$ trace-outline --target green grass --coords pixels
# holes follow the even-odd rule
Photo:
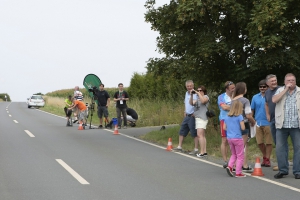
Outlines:
[[[179,102],[171,101],[149,100],[143,99],[141,100],[131,99],[128,102],[128,107],[132,108],[137,111],[139,118],[137,123],[137,127],[156,126],[171,124],[179,124],[175,126],[166,128],[165,130],[159,131],[154,131],[140,137],[141,139],[158,144],[163,146],[167,146],[168,138],[172,138],[173,147],[178,146],[178,134],[180,127],[179,125],[183,119],[184,104],[180,100]],[[220,146],[221,142],[219,123],[217,117],[210,119],[206,130],[207,148],[207,153],[211,156],[218,158],[221,158]],[[64,98],[52,97],[46,97],[46,102],[45,107],[40,109],[48,112],[62,116],[65,116],[63,109],[64,105]],[[248,160],[251,162],[255,162],[256,157],[263,157],[257,145],[255,138],[250,140],[248,147]],[[193,138],[188,135],[184,140],[182,147],[186,150],[192,151],[194,146]],[[112,100],[109,108],[110,118],[116,117],[116,111],[114,102]],[[95,107],[95,111],[93,112],[92,125],[99,126],[99,120],[97,114],[97,107]],[[289,138],[289,148],[290,146],[289,160],[292,160],[293,152],[291,141]],[[273,150],[271,156],[271,161],[276,162],[275,147],[273,144]],[[90,98],[85,98],[85,102],[90,102]],[[90,119],[89,117],[88,123],[90,123]],[[229,147],[228,149],[230,153]]]
[[[141,139],[149,141],[163,146],[167,146],[168,138],[172,138],[172,142],[173,148],[178,146],[178,139],[179,135],[178,135],[180,127],[179,125],[174,127],[169,127],[164,130],[160,131],[154,131],[140,137]],[[220,150],[221,138],[219,129],[219,125],[215,128],[212,119],[208,124],[206,132],[207,148],[207,153],[211,156],[221,159],[221,154]],[[257,156],[262,157],[262,156],[257,146],[255,138],[251,139],[249,143],[248,160],[251,162],[255,162],[255,160]],[[189,134],[184,140],[182,147],[183,149],[188,151],[192,151],[194,147],[194,141],[193,139]],[[230,151],[228,146],[228,156],[230,155]],[[272,159],[274,160],[273,156]],[[274,151],[275,153],[275,148]]]

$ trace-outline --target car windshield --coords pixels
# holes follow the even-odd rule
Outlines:
[[[42,96],[32,96],[31,99],[43,99]]]

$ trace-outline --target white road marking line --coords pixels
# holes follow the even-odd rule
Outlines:
[[[91,184],[89,183],[76,172],[68,165],[62,160],[60,159],[56,159],[57,162],[64,168],[76,179],[82,184]]]
[[[298,192],[300,192],[300,189],[294,187],[281,183],[265,178],[257,176],[253,176],[251,177],[255,178],[271,183],[285,188]]]
[[[16,123],[18,123],[18,121],[14,120],[12,120]]]
[[[10,114],[9,117],[12,117]]]
[[[9,111],[6,112],[9,113]]]
[[[35,137],[30,131],[26,130],[23,130],[31,137]]]

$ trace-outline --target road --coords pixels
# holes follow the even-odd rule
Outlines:
[[[224,200],[241,199],[245,200],[250,199],[299,199],[300,191],[300,182],[294,179],[292,174],[285,178],[280,180],[273,179],[274,171],[264,169],[265,176],[261,178],[248,176],[244,178],[230,178],[219,162],[215,163],[184,154],[165,151],[165,148],[139,140],[135,136],[152,129],[131,128],[119,130],[120,135],[114,135],[112,130],[100,129],[77,130],[77,126],[65,127],[66,119],[35,109],[28,109],[25,102],[0,102],[0,200],[103,200],[107,199],[118,200],[153,200],[170,199],[174,200],[185,199],[220,199]]]

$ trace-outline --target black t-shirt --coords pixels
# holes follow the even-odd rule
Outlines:
[[[111,98],[110,97],[107,91],[103,90],[103,91],[98,90],[95,95],[97,96],[98,104],[98,106],[106,106],[107,104],[107,99]]]
[[[269,109],[270,119],[270,121],[273,121],[275,118],[275,109],[276,103],[274,103],[272,102],[272,98],[275,93],[280,86],[278,86],[272,90],[270,90],[270,87],[267,91],[266,89],[265,96],[265,100],[268,105]]]
[[[131,109],[132,108],[128,108],[126,109],[127,115],[130,115],[133,119],[137,120],[138,119],[138,115],[135,110]]]
[[[118,91],[114,94],[114,98],[117,99],[122,97],[123,98],[129,98],[128,93],[125,91],[119,92],[121,91]],[[119,99],[116,103],[116,107],[121,108],[127,108],[126,100],[122,100],[123,102],[123,104],[120,104],[120,100]]]

